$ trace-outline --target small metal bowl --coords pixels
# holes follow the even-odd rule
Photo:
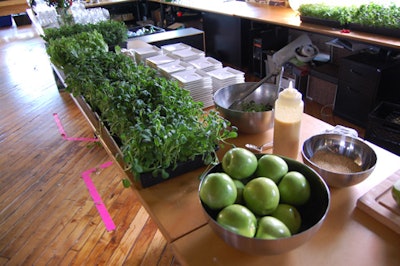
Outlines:
[[[330,204],[330,195],[329,188],[321,177],[312,169],[303,163],[285,157],[281,157],[287,162],[289,171],[297,171],[301,173],[306,177],[310,184],[311,192],[311,198],[306,204],[297,208],[301,215],[302,219],[302,224],[299,232],[290,237],[277,239],[273,240],[267,239],[251,238],[239,235],[224,228],[215,221],[219,211],[212,210],[202,203],[199,197],[204,213],[208,219],[208,223],[214,232],[229,245],[239,250],[250,254],[259,255],[272,255],[284,253],[294,249],[305,243],[315,235],[320,228],[324,221],[328,212]],[[203,175],[205,176],[210,173],[223,172],[222,165],[218,164]],[[256,154],[258,159],[264,154]],[[201,181],[199,188],[200,189],[202,183]]]
[[[334,133],[326,133],[313,136],[306,140],[303,144],[302,151],[301,151],[304,162],[320,174],[330,187],[342,188],[358,184],[367,178],[373,171],[376,165],[377,157],[373,149],[360,138]],[[318,151],[325,153],[325,154],[329,160],[324,161],[318,160],[323,163],[320,163],[316,159]],[[351,169],[353,166],[345,165],[346,169],[344,168],[343,164],[347,164],[350,162],[354,165],[356,169]],[[347,158],[338,158],[338,156],[343,156]],[[342,171],[345,170],[350,169],[349,171]]]
[[[272,128],[274,119],[273,110],[260,112],[247,112],[230,109],[229,108],[236,100],[241,98],[244,93],[256,82],[246,82],[232,85],[222,88],[216,91],[213,98],[216,108],[224,118],[225,118],[238,128],[239,132],[252,134],[256,133],[260,133]],[[253,101],[257,104],[271,105],[273,107],[278,96],[278,85],[266,83],[262,85],[245,99],[245,102]]]

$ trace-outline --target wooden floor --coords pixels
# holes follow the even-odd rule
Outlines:
[[[356,130],[358,134],[359,137],[364,138],[365,134],[365,128],[355,125],[341,118],[334,115],[333,114],[333,106],[330,105],[324,106],[307,99],[305,101],[305,112],[311,115],[332,125],[339,125],[351,128]]]
[[[142,206],[131,189],[124,188],[121,181],[125,177],[118,167],[114,165],[92,174],[91,178],[112,218],[116,226],[115,230],[107,231],[84,182],[81,175],[86,170],[98,167],[111,159],[102,147],[82,142],[68,141],[62,139],[52,114],[57,113],[67,134],[72,137],[92,137],[93,134],[86,121],[67,93],[61,93],[57,90],[42,40],[31,27],[15,28],[0,29],[0,212],[0,265],[177,265],[163,237]],[[350,125],[329,115],[322,115],[327,109],[307,101],[305,111],[334,124]]]
[[[172,254],[167,247],[165,240],[136,197],[132,189],[124,188],[121,181],[125,177],[115,164],[90,176],[116,226],[115,230],[108,232],[81,176],[82,172],[97,167],[111,159],[102,147],[81,142],[67,141],[61,138],[52,113],[57,113],[67,134],[73,137],[93,137],[93,133],[85,119],[67,93],[59,93],[55,84],[42,40],[32,28],[0,28],[0,209],[0,265],[175,265]]]

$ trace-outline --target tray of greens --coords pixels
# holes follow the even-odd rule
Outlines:
[[[174,170],[182,163],[193,160],[200,156],[203,164],[213,164],[217,158],[215,154],[216,148],[224,143],[226,139],[237,137],[236,129],[214,110],[204,111],[202,103],[194,101],[189,91],[182,89],[177,82],[159,76],[156,70],[141,64],[137,64],[128,57],[118,52],[108,52],[102,35],[97,32],[85,32],[66,37],[51,40],[48,44],[47,51],[53,64],[62,69],[66,76],[67,90],[74,95],[83,96],[93,110],[97,110],[102,123],[106,124],[111,135],[119,139],[121,152],[126,170],[132,172],[136,179],[143,175],[148,175],[165,179],[170,178],[170,170]]]

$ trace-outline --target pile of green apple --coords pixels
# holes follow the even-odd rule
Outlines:
[[[202,181],[199,192],[200,199],[207,207],[217,212],[216,222],[224,228],[240,235],[253,238],[270,239],[276,239],[290,236],[299,232],[302,220],[298,207],[304,205],[310,198],[311,191],[309,183],[304,175],[296,171],[289,171],[287,163],[281,157],[271,154],[264,154],[258,160],[255,154],[243,148],[236,147],[229,150],[223,157],[221,163],[223,171],[207,174]]]

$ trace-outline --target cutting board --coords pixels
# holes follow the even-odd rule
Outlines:
[[[400,208],[397,204],[392,197],[391,193],[391,189],[395,181],[400,179],[400,170],[399,170],[393,174],[358,199],[357,203],[357,207],[373,217],[377,220],[393,230],[398,234],[400,234]]]

